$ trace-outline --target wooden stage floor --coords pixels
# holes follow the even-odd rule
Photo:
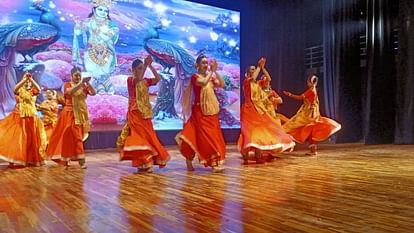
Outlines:
[[[341,144],[337,145],[322,145],[318,156],[304,156],[305,148],[292,153],[283,154],[280,159],[264,165],[243,165],[234,145],[228,146],[228,158],[225,173],[214,174],[198,165],[195,172],[187,172],[183,161],[175,147],[168,147],[173,158],[166,168],[147,175],[135,174],[129,162],[119,162],[114,150],[88,151],[87,156],[88,169],[82,170],[74,163],[68,171],[52,164],[47,167],[16,169],[8,169],[6,164],[0,162],[0,232],[135,232],[343,232],[414,232],[414,145],[390,145],[368,146],[357,144]]]

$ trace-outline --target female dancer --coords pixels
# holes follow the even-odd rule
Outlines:
[[[46,90],[45,95],[46,93],[46,100],[45,100],[39,105],[37,105],[37,109],[43,113],[43,122],[48,140],[50,140],[50,137],[54,127],[55,127],[57,120],[58,108],[58,104],[56,99],[56,95],[57,95],[56,91],[52,90],[48,89],[50,90]]]
[[[267,100],[265,100],[264,104],[267,110],[267,112],[281,124],[285,123],[288,119],[287,117],[277,111],[279,106],[283,103],[283,99],[278,94],[275,90],[273,90],[270,84],[271,80],[271,78],[266,69],[264,67],[263,71],[265,74],[263,78],[259,81],[258,82],[259,86],[262,87],[263,90],[267,96]]]
[[[245,101],[241,109],[241,133],[238,142],[238,146],[246,165],[249,160],[253,160],[257,163],[261,163],[265,162],[264,154],[271,155],[269,159],[271,159],[273,154],[279,153],[293,148],[295,144],[289,135],[285,133],[280,124],[280,121],[270,114],[268,109],[265,104],[268,100],[268,95],[264,92],[256,79],[260,71],[263,70],[266,76],[270,77],[264,68],[267,59],[261,58],[258,63],[258,67],[250,66],[247,71],[245,79],[243,83],[244,99]]]
[[[43,157],[46,145],[46,136],[43,124],[37,116],[37,113],[35,105],[36,98],[40,91],[39,85],[32,79],[32,75],[29,73],[25,73],[21,81],[15,86],[14,91],[16,98],[16,106],[13,112],[0,122],[0,133],[1,137],[0,144],[0,158],[9,162],[11,167],[15,164],[26,166],[41,166],[44,162]]]
[[[208,70],[208,58],[204,55],[200,55],[196,60],[197,73],[192,75],[191,82],[187,88],[184,95],[183,108],[184,126],[182,131],[176,136],[176,140],[179,146],[180,151],[186,159],[186,163],[188,171],[194,171],[192,161],[196,154],[200,163],[207,167],[212,167],[213,172],[219,172],[223,170],[222,165],[225,159],[225,142],[221,130],[219,120],[219,104],[214,91],[214,87],[224,87],[224,81],[217,71],[217,61],[213,59],[210,65],[210,70]]]
[[[319,100],[317,94],[316,88],[318,80],[318,77],[314,75],[310,75],[307,80],[308,89],[302,95],[295,95],[287,91],[283,91],[284,94],[289,97],[294,99],[303,101],[302,105],[295,115],[286,122],[283,126],[286,131],[299,143],[303,143],[307,140],[309,141],[310,145],[309,144],[310,151],[307,155],[317,155],[317,150],[316,141],[324,141],[339,130],[341,129],[341,125],[335,121],[326,117],[321,117],[319,109]]]
[[[149,99],[148,87],[157,84],[160,80],[160,76],[152,65],[152,56],[145,57],[144,64],[141,60],[137,59],[132,63],[132,70],[133,76],[127,79],[129,102],[127,117],[127,121],[117,141],[117,145],[120,155],[120,160],[132,160],[132,166],[137,167],[139,172],[145,172],[152,173],[152,165],[159,165],[160,168],[165,167],[167,162],[170,158],[169,154],[160,142],[154,130],[152,122],[152,108]],[[145,70],[149,67],[155,78],[153,79],[148,79],[144,78]]]
[[[46,152],[48,157],[58,162],[62,160],[67,169],[70,160],[77,161],[83,170],[86,168],[83,142],[87,139],[90,126],[89,123],[89,115],[86,103],[86,99],[88,95],[95,95],[96,91],[89,82],[91,77],[81,78],[81,70],[77,67],[73,67],[71,71],[71,82],[64,83],[64,90],[65,104],[55,127],[50,137],[49,143]]]

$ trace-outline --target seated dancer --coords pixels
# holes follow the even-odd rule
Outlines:
[[[48,141],[50,140],[50,137],[54,127],[55,127],[57,120],[59,107],[58,109],[58,103],[56,99],[57,93],[56,91],[49,89],[45,92],[46,96],[46,100],[43,101],[40,105],[36,105],[37,109],[42,112],[43,116],[43,122],[45,129]]]
[[[287,91],[283,91],[284,94],[289,97],[294,99],[303,101],[303,103],[295,115],[286,122],[283,127],[294,139],[296,142],[303,143],[307,140],[309,141],[310,145],[309,144],[310,151],[307,155],[317,155],[317,150],[316,141],[323,141],[327,139],[336,132],[341,129],[341,125],[335,121],[326,117],[320,116],[319,105],[319,101],[316,88],[318,80],[318,77],[314,75],[310,75],[307,80],[308,89],[302,95],[295,95]]]
[[[217,71],[218,64],[216,60],[212,60],[210,66],[210,70],[208,70],[208,58],[204,55],[199,55],[196,60],[197,73],[193,74],[191,78],[191,82],[185,91],[183,103],[183,110],[184,126],[182,131],[176,135],[176,139],[180,151],[186,160],[187,169],[190,171],[194,170],[192,162],[196,155],[200,163],[206,167],[212,167],[212,172],[219,172],[223,171],[223,165],[225,158],[226,151],[225,144],[219,121],[219,104],[213,87],[224,87],[224,81]]]
[[[40,92],[40,88],[30,73],[25,73],[21,81],[15,86],[14,91],[16,98],[16,106],[14,111],[0,122],[0,133],[1,137],[0,144],[0,158],[9,162],[11,168],[15,165],[26,166],[39,166],[44,164],[43,156],[46,148],[46,135],[42,121],[38,117],[35,105],[36,97]]]
[[[243,82],[244,102],[241,108],[241,133],[238,142],[238,147],[243,157],[245,165],[249,160],[253,160],[257,163],[263,163],[267,160],[272,159],[274,155],[293,148],[295,144],[289,135],[285,133],[284,129],[281,127],[280,120],[277,119],[273,107],[271,112],[265,105],[268,100],[268,96],[259,85],[256,79],[261,70],[263,70],[268,79],[270,76],[264,68],[266,62],[266,58],[261,58],[258,63],[258,67],[250,66],[246,72],[246,76]],[[267,158],[263,157],[268,154]]]
[[[47,157],[59,163],[62,161],[66,168],[69,166],[69,161],[78,161],[80,167],[86,169],[84,147],[83,142],[87,139],[90,127],[88,110],[87,108],[86,99],[88,95],[96,95],[96,91],[89,82],[91,77],[82,78],[80,68],[74,66],[71,71],[71,82],[64,83],[64,93],[65,103],[57,122],[51,134],[47,149],[46,151]]]
[[[128,77],[127,81],[129,100],[127,118],[127,122],[123,128],[116,144],[120,154],[120,160],[132,160],[132,166],[137,167],[139,172],[147,172],[149,173],[153,171],[153,165],[157,165],[161,168],[165,167],[167,162],[170,158],[169,154],[160,142],[153,127],[152,120],[152,108],[149,99],[148,87],[157,84],[160,80],[160,76],[152,65],[152,56],[147,56],[144,61],[144,63],[138,59],[134,60],[132,64],[132,69],[133,77]],[[151,79],[144,78],[145,71],[149,67],[155,78]]]

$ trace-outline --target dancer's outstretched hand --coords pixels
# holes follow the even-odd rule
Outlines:
[[[292,97],[292,93],[291,93],[287,91],[283,91],[283,94],[290,97],[291,95]]]

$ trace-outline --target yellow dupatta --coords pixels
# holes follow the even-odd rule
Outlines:
[[[39,148],[39,154],[43,157],[45,153],[47,138],[43,123],[42,122],[37,116],[37,112],[36,108],[35,103],[37,97],[32,95],[31,91],[27,90],[24,88],[20,88],[18,92],[19,96],[19,107],[20,117],[33,117],[34,119],[34,123],[37,130],[38,130],[40,143]]]
[[[82,125],[83,129],[83,142],[88,137],[88,133],[90,128],[89,115],[86,102],[87,94],[86,95],[84,91],[82,88],[78,90],[72,95],[73,110],[75,121],[75,125]]]
[[[137,83],[135,88],[136,94],[136,99],[137,107],[141,114],[144,119],[148,119],[152,118],[152,107],[150,103],[148,91],[148,87],[145,80],[142,80]]]
[[[194,96],[192,83],[190,82],[188,86],[185,89],[182,101],[182,116],[184,123],[188,121],[190,119],[192,112],[192,107],[194,100]]]
[[[46,109],[42,110],[43,114],[43,121],[44,125],[48,125],[52,124],[52,125],[56,123],[57,121],[57,111],[55,110],[58,106],[57,105],[57,101],[55,100],[45,100],[40,106]],[[51,109],[52,107],[53,109],[53,110]]]
[[[219,107],[219,103],[215,94],[214,89],[214,85],[210,80],[206,85],[201,88],[200,97],[200,105],[203,115],[213,115],[218,114],[220,109]]]
[[[250,83],[251,91],[251,100],[256,110],[259,114],[263,114],[268,111],[264,103],[267,98],[266,94],[259,85],[255,81],[251,81]]]
[[[36,98],[36,96],[32,96],[32,93],[28,90],[27,90],[23,87],[18,90],[19,102],[19,109],[20,117],[32,117],[37,115],[37,112],[35,104]]]
[[[295,115],[286,122],[283,126],[284,129],[288,132],[289,132],[294,129],[302,127],[317,120],[320,116],[319,105],[319,100],[317,94],[313,103],[309,99],[305,98],[304,97],[303,103]]]

